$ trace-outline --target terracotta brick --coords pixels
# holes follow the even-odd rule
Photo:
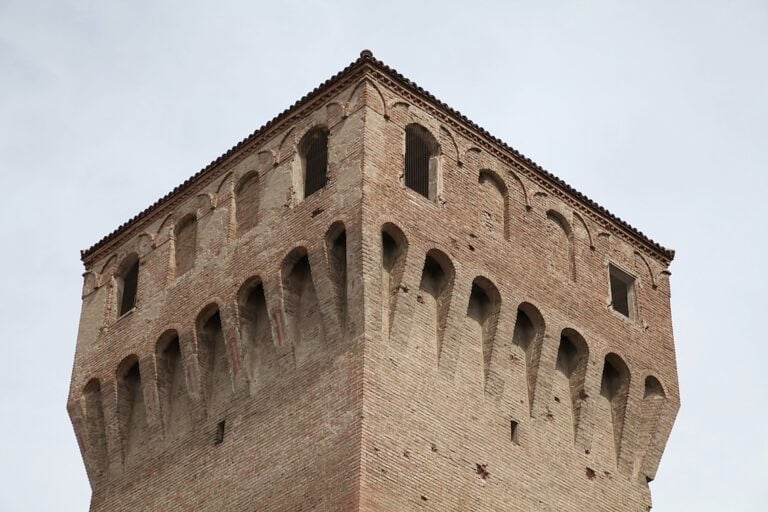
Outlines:
[[[668,266],[674,253],[648,239],[365,52],[359,59],[150,208],[82,254],[86,268],[82,310],[68,406],[93,491],[91,510],[428,511],[647,511],[651,504],[647,481],[653,478],[680,404],[670,314]],[[432,135],[437,147],[429,163],[429,199],[404,185],[405,128],[415,123]],[[328,129],[328,181],[324,188],[303,198],[302,137],[316,128]],[[634,279],[629,317],[612,307],[608,265],[613,265]],[[140,259],[136,307],[120,316],[125,262]]]

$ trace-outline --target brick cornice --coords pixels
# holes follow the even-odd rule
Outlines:
[[[444,103],[430,93],[374,57],[370,51],[364,50],[358,59],[311,91],[181,184],[88,249],[81,251],[81,258],[86,267],[136,233],[153,220],[167,213],[252,153],[258,146],[295,121],[365,75],[369,76],[430,113],[468,139],[473,141],[547,191],[586,215],[599,225],[668,266],[674,257],[674,250],[665,248],[543,168],[524,155]]]
[[[405,98],[437,118],[451,128],[509,165],[548,192],[587,216],[596,223],[608,231],[624,240],[646,254],[660,261],[667,267],[673,259],[675,252],[652,240],[646,235],[609,211],[527,157],[437,98],[433,95],[382,62],[370,57],[372,75],[379,82],[397,94]]]

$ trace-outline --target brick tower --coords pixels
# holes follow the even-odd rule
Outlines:
[[[651,503],[649,489],[680,404],[670,312],[669,265],[674,255],[364,51],[360,58],[81,255],[85,266],[82,309],[68,407],[93,491],[91,511],[462,511],[648,511]]]

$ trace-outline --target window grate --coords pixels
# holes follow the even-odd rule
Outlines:
[[[405,183],[407,187],[412,189],[425,197],[429,197],[429,179],[430,175],[429,171],[431,154],[427,142],[417,133],[412,130],[406,130],[405,171]]]

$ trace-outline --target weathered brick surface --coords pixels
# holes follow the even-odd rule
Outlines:
[[[669,304],[668,253],[555,182],[369,56],[367,55],[145,214],[84,254],[86,272],[78,342],[68,406],[93,489],[92,510],[327,510],[331,511],[476,510],[647,510],[651,502],[646,479],[653,477],[679,405]],[[440,144],[438,196],[432,201],[403,186],[404,128],[412,122],[427,128]],[[301,167],[296,148],[303,134],[317,125],[329,127],[329,184],[308,198],[301,198]],[[631,320],[610,308],[609,261],[636,276],[637,314]],[[141,258],[136,309],[117,319],[120,263],[133,252]],[[190,214],[197,218],[192,268],[177,267],[175,254],[191,244],[187,235],[177,236],[176,224]],[[608,358],[624,377],[604,378],[604,362]],[[560,348],[563,333],[574,343],[574,355]],[[511,421],[517,424],[516,439],[511,439]],[[166,349],[177,336],[179,349]]]

